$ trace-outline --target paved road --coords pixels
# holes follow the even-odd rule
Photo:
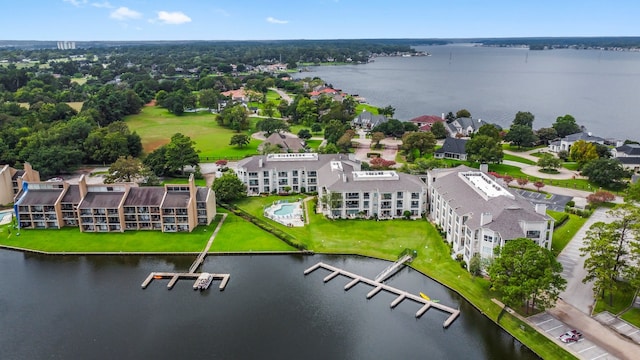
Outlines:
[[[585,223],[557,258],[564,268],[562,275],[567,281],[567,288],[559,295],[563,300],[585,314],[590,315],[594,304],[593,287],[593,282],[585,284],[581,281],[586,277],[587,273],[584,267],[584,257],[580,256],[579,248],[584,247],[584,238],[591,225],[600,221],[608,223],[614,221],[606,213],[608,209],[604,208],[598,208]]]
[[[272,90],[278,93],[282,98],[284,100],[289,104],[294,100],[287,94],[283,91],[277,88],[269,88],[269,90]]]

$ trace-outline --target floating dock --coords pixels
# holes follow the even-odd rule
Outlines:
[[[448,328],[454,320],[459,316],[460,310],[449,307],[442,304],[427,300],[421,297],[393,287],[389,286],[378,281],[369,279],[324,263],[320,262],[303,271],[305,276],[319,268],[323,268],[331,272],[331,273],[323,279],[325,283],[340,275],[353,279],[343,287],[346,292],[360,281],[374,287],[366,296],[368,300],[383,290],[399,295],[390,305],[391,308],[394,308],[404,300],[408,299],[423,305],[416,313],[414,317],[419,318],[429,309],[432,308],[451,314],[444,322],[443,327]],[[392,270],[386,274],[394,273]],[[400,261],[395,263],[405,263]],[[381,275],[388,271],[386,270]]]

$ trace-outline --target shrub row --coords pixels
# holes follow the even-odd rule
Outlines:
[[[231,204],[226,204],[220,203],[219,205],[224,208],[230,211],[236,215],[250,222],[264,230],[272,234],[286,243],[291,246],[299,250],[303,251],[307,250],[306,246],[298,241],[295,237],[273,226],[267,222],[254,216],[251,214]]]
[[[566,206],[565,208],[565,212],[577,215],[583,218],[589,218],[593,212],[593,210],[588,209],[582,210],[574,207],[570,207]]]

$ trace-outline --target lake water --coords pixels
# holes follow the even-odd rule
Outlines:
[[[569,50],[532,51],[520,48],[498,48],[455,45],[418,47],[415,49],[432,53],[427,57],[382,57],[369,64],[357,65],[311,67],[309,72],[298,73],[296,77],[317,76],[348,93],[362,95],[370,104],[381,107],[391,105],[396,108],[395,118],[406,121],[421,115],[437,115],[465,108],[475,117],[509,128],[517,111],[529,111],[535,115],[534,128],[549,127],[559,115],[570,114],[590,131],[599,136],[640,140],[640,127],[637,120],[637,106],[640,101],[640,52],[621,52],[590,50]]]
[[[390,285],[415,293],[422,291],[446,305],[462,309],[461,316],[447,329],[441,328],[447,314],[431,309],[419,319],[414,318],[419,305],[405,300],[393,310],[388,306],[396,296],[382,292],[368,301],[365,296],[372,288],[359,284],[347,292],[342,289],[349,279],[338,277],[325,284],[326,270],[318,270],[304,277],[303,270],[321,261],[371,278],[387,266],[386,262],[356,257],[322,256],[210,256],[204,262],[203,271],[232,274],[226,290],[219,292],[216,281],[208,291],[198,292],[192,290],[192,281],[182,280],[170,291],[166,289],[167,280],[153,281],[145,291],[139,286],[151,271],[186,271],[194,257],[43,256],[0,250],[0,359],[325,359],[535,359],[535,355],[452,292],[407,267],[389,281]]]

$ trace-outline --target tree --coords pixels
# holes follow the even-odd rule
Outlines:
[[[474,135],[475,136],[480,135],[484,135],[489,136],[497,140],[500,140],[500,129],[498,129],[495,125],[491,124],[483,124]]]
[[[377,112],[381,115],[385,115],[388,119],[389,118],[393,117],[394,114],[396,109],[393,106],[389,105],[381,109],[380,107]]]
[[[247,187],[235,174],[232,170],[229,170],[220,177],[215,179],[212,188],[216,195],[216,199],[222,203],[228,203],[247,197]]]
[[[535,117],[532,113],[528,112],[524,112],[518,111],[520,112],[517,112],[514,119],[512,123],[512,126],[517,125],[522,125],[526,126],[531,129],[533,128],[533,122]]]
[[[467,118],[471,117],[471,113],[466,109],[461,109],[456,112],[456,118]]]
[[[522,188],[528,184],[529,180],[525,178],[519,178],[515,181],[517,181],[518,185]]]
[[[608,191],[603,190],[599,190],[594,193],[587,196],[587,202],[590,204],[598,205],[607,202],[611,202],[615,199],[615,195],[612,193]]]
[[[236,134],[231,137],[229,145],[235,145],[241,148],[249,144],[250,143],[250,139],[248,135],[244,134]]]
[[[212,89],[203,89],[199,91],[199,96],[198,98],[200,106],[210,109],[217,109],[219,97],[219,93]]]
[[[266,143],[261,144],[261,154],[265,155],[275,153],[280,153],[282,149],[280,145],[276,144],[273,144],[269,142],[264,142]]]
[[[622,164],[616,159],[602,159],[593,160],[586,164],[582,170],[582,174],[588,177],[590,181],[599,186],[607,186],[611,188],[619,188],[623,186],[623,179],[630,176],[629,172],[625,170]]]
[[[624,200],[629,203],[638,202],[640,202],[640,181],[636,181],[636,182],[631,184],[627,189]]]
[[[504,139],[506,141],[510,141],[511,143],[516,145],[520,148],[523,146],[527,147],[531,146],[538,140],[531,128],[525,125],[519,125],[513,124]]]
[[[408,132],[403,135],[402,140],[403,144],[403,148],[406,154],[411,154],[414,150],[418,150],[418,157],[422,157],[424,155],[428,153],[432,153],[435,149],[436,141],[435,136],[430,132]],[[414,156],[409,156],[413,159],[410,160],[415,160]]]
[[[249,123],[248,115],[244,105],[240,104],[225,107],[217,117],[216,120],[220,125],[233,129],[237,132],[248,129],[250,124]]]
[[[592,143],[595,147],[596,152],[599,158],[611,158],[612,156],[609,147],[603,144],[597,143]]]
[[[311,125],[311,131],[314,133],[318,133],[322,131],[322,125],[318,123],[315,123]]]
[[[558,158],[551,154],[547,153],[543,153],[539,159],[536,165],[542,168],[542,170],[550,171],[555,170],[562,166],[562,161]]]
[[[380,157],[374,157],[369,163],[371,169],[374,170],[388,170],[393,166],[397,163],[396,162],[391,160],[386,160]]]
[[[632,265],[631,259],[627,256],[630,248],[632,253],[638,247],[638,240],[636,240],[638,233],[637,227],[640,222],[640,208],[627,204],[621,204],[608,211],[608,215],[616,220],[608,224],[602,222],[598,222],[592,225],[585,236],[585,246],[580,248],[581,256],[585,257],[584,267],[588,275],[583,279],[584,283],[594,281],[594,294],[603,300],[608,291],[609,297],[609,305],[613,304],[613,294],[616,288],[617,279],[627,279],[637,271],[637,266]]]
[[[311,131],[310,133],[309,129],[301,129],[297,134],[298,137],[303,140],[307,140],[311,138],[312,136]]]
[[[256,127],[259,130],[265,132],[265,136],[268,137],[275,132],[279,133],[283,131],[289,131],[289,127],[284,120],[271,118],[267,118],[261,120],[257,122]]]
[[[539,181],[535,181],[533,184],[537,189],[538,192],[540,192],[540,189],[545,186],[545,183],[543,181],[537,180]]]
[[[434,135],[436,139],[443,139],[447,137],[447,131],[444,125],[444,123],[439,121],[440,122],[435,122],[431,127],[430,132]]]
[[[349,150],[352,146],[352,140],[355,136],[356,134],[354,130],[350,129],[349,129],[345,131],[345,132],[338,140],[335,145],[343,152],[348,152]]]
[[[476,135],[466,142],[465,150],[470,161],[485,163],[498,163],[502,161],[503,151],[500,141],[492,137],[485,135]]]
[[[578,164],[579,170],[588,162],[595,159],[598,159],[598,156],[595,145],[593,143],[582,140],[577,140],[570,148],[570,158]]]
[[[381,141],[385,138],[385,134],[381,132],[373,132],[371,136],[371,148],[376,149],[380,147],[380,141]]]
[[[270,118],[274,116],[276,108],[276,104],[271,100],[268,100],[264,105],[263,111],[265,115],[269,117]]]
[[[473,255],[469,261],[468,269],[470,273],[474,276],[478,276],[481,274],[482,270],[482,266],[481,259],[478,253],[477,253]]]
[[[169,172],[175,172],[179,170],[184,175],[184,167],[190,165],[195,167],[198,166],[199,160],[198,151],[194,148],[195,142],[191,138],[180,133],[176,133],[171,138],[170,143],[166,145],[166,154],[165,152],[166,167]]]
[[[552,127],[548,127],[550,128],[542,128],[538,129],[535,133],[539,140],[546,145],[547,145],[552,141],[558,137],[557,131]]]
[[[535,308],[543,310],[553,305],[557,299],[560,292],[566,288],[566,281],[561,277],[562,267],[551,251],[540,246],[530,239],[523,238],[506,241],[503,247],[495,247],[495,256],[488,268],[492,289],[500,292],[505,303],[512,307],[526,306],[526,313]]]
[[[343,199],[342,197],[342,193],[338,192],[328,192],[323,195],[320,199],[322,204],[328,210],[330,214],[329,216],[332,218],[333,214],[332,210],[340,207],[342,203]]]
[[[554,124],[551,126],[556,130],[558,137],[564,137],[568,135],[573,134],[580,132],[580,126],[576,122],[575,118],[568,114],[563,116],[559,116]]]
[[[108,171],[108,175],[106,176],[104,181],[105,183],[124,182],[133,182],[137,179],[142,178],[144,167],[143,163],[139,159],[129,156],[121,156],[111,165]]]
[[[338,120],[331,120],[325,128],[324,132],[324,136],[327,141],[327,143],[336,144],[340,137],[345,133],[348,128],[348,125],[344,124]]]

